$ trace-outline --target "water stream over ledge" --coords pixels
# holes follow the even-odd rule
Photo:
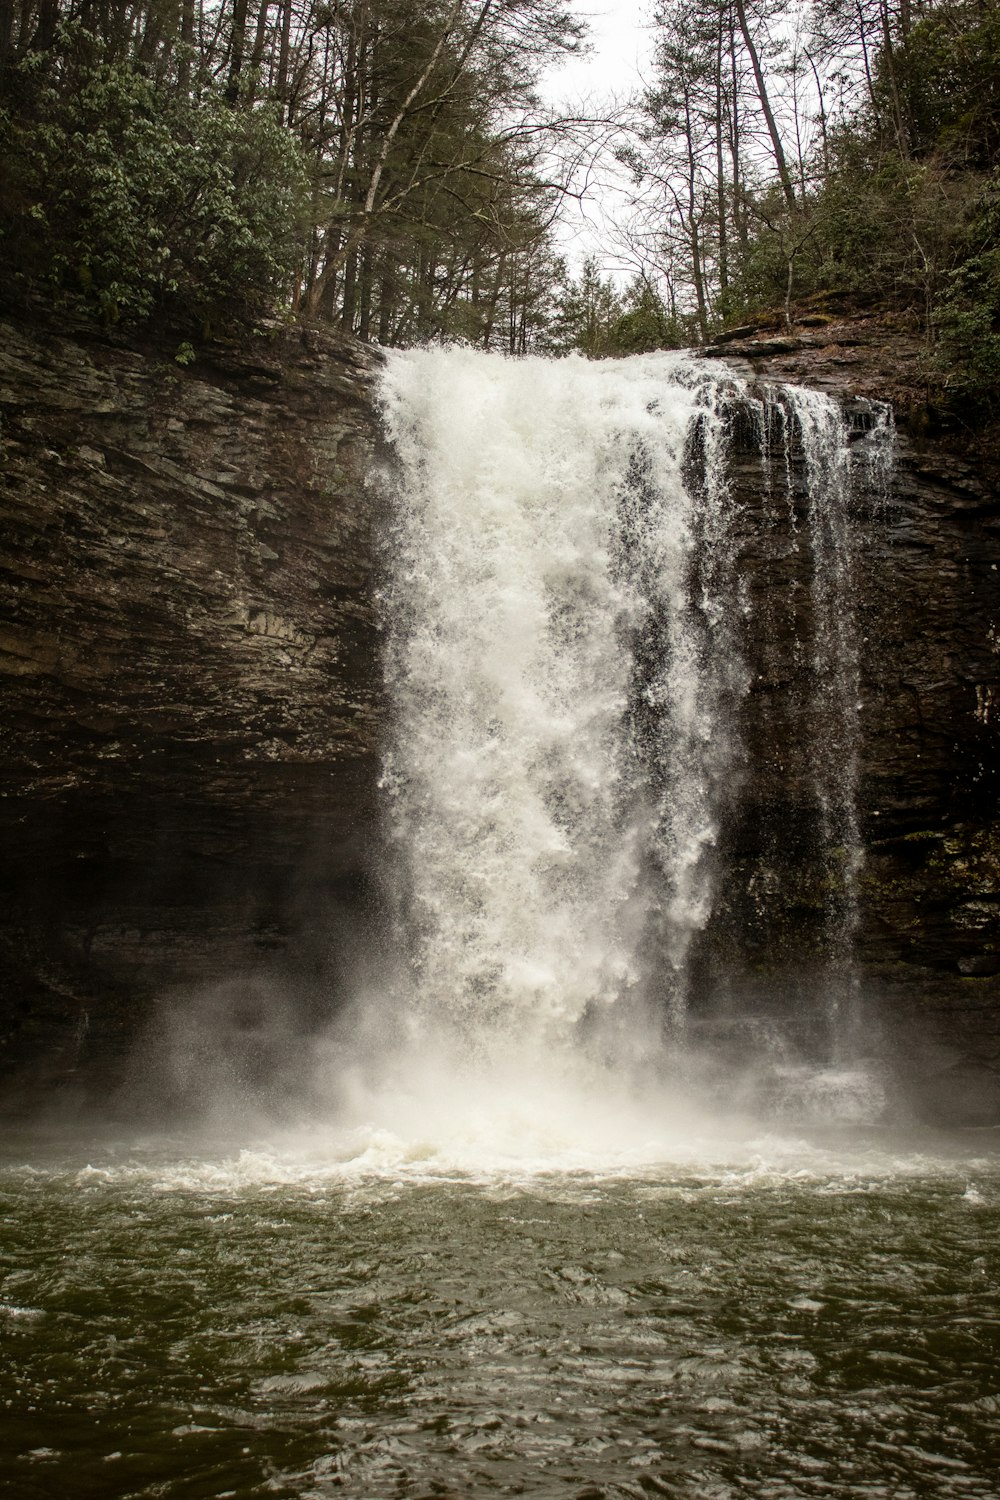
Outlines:
[[[746,527],[731,481],[740,435],[783,461],[791,537],[806,581],[783,668],[807,685],[793,733],[808,789],[796,836],[807,847],[822,925],[802,959],[814,981],[794,1020],[811,1038],[802,1066],[880,1111],[878,1079],[861,1079],[867,1048],[853,955],[863,851],[858,810],[861,684],[855,584],[860,546],[854,514],[859,491],[878,492],[892,463],[891,414],[874,403],[861,442],[837,402],[819,393],[781,385],[753,391],[742,378],[679,353],[600,362],[503,359],[464,349],[394,353],[383,378],[382,403],[396,461],[386,483],[396,516],[386,541],[385,621],[392,722],[385,769],[398,930],[406,958],[393,997],[411,1052],[448,1053],[450,1074],[468,1058],[479,1068],[583,1075],[584,1095],[610,1071],[626,1089],[673,1077],[679,1092],[712,1068],[688,1028],[704,1020],[705,1000],[693,978],[725,870],[727,834],[739,818],[743,783],[754,775],[739,730],[758,630],[743,557]],[[752,1021],[736,1001],[727,1005],[730,1023]],[[731,1098],[735,1081],[724,1063],[721,1090]],[[788,1052],[787,1036],[770,1039],[770,1052]]]

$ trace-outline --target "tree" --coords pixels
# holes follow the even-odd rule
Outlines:
[[[558,352],[578,351],[593,359],[615,353],[614,331],[623,310],[621,300],[612,279],[603,275],[600,263],[595,255],[585,260],[578,278],[567,277],[557,303],[550,337],[553,348]]]
[[[546,117],[533,96],[533,82],[548,59],[579,44],[580,26],[553,0],[308,0],[157,0],[112,6],[84,0],[0,0],[0,64],[9,100],[3,126],[9,170],[0,194],[0,229],[20,264],[14,296],[43,286],[122,317],[149,318],[198,301],[192,286],[164,272],[163,295],[156,288],[154,240],[178,269],[187,255],[207,286],[198,317],[218,294],[225,265],[251,289],[246,299],[228,295],[228,316],[252,318],[282,305],[382,341],[411,340],[469,328],[490,342],[516,305],[520,342],[533,337],[538,278],[550,263],[549,228],[570,167],[560,166],[553,149],[561,141],[571,154],[587,145],[588,122]],[[208,189],[182,180],[178,163],[189,145],[215,187],[230,179],[235,198],[213,200],[218,222],[195,255],[193,227]],[[121,85],[117,99],[104,94],[109,119],[74,117],[110,67]],[[34,191],[51,170],[60,207],[48,213]],[[115,231],[106,199],[114,182],[120,210]],[[259,161],[256,175],[242,173],[254,138]],[[125,274],[130,238],[138,236],[135,273]],[[108,234],[106,252],[96,250],[102,222]],[[172,206],[166,188],[172,181],[182,197]],[[209,270],[209,248],[218,248],[218,270]],[[254,267],[248,235],[262,248]],[[188,249],[171,248],[178,233]]]
[[[614,353],[621,355],[644,353],[657,350],[682,348],[688,341],[689,332],[678,318],[670,314],[657,290],[647,278],[640,275],[633,278],[622,299],[622,310],[611,331],[611,339]]]
[[[442,245],[467,238],[461,210],[471,204],[480,229],[493,228],[491,251],[499,253],[543,193],[544,150],[565,122],[545,121],[533,103],[532,83],[544,61],[578,45],[579,29],[552,0],[448,0],[416,11],[403,0],[356,0],[337,9],[335,23],[346,30],[348,44],[343,48],[345,112],[335,139],[318,157],[319,192],[329,224],[316,241],[306,278],[303,303],[312,315],[339,304],[344,325],[359,327],[371,320],[365,309],[372,268],[380,262],[397,281],[403,279],[407,248],[432,219]],[[450,254],[451,264],[473,279],[472,263]]]
[[[795,208],[795,191],[788,169],[784,150],[771,102],[770,94],[761,63],[761,56],[748,16],[745,0],[733,0],[740,32],[752,69],[761,110],[765,121],[781,189],[790,208]]]
[[[806,147],[800,98],[800,63],[786,63],[789,40],[774,41],[764,15],[752,9],[750,0],[698,0],[693,7],[666,0],[656,14],[655,80],[644,96],[640,144],[631,154],[636,186],[636,219],[644,226],[636,237],[645,243],[640,270],[664,278],[663,255],[670,261],[669,279],[674,293],[694,316],[699,339],[706,340],[715,324],[739,308],[739,283],[753,237],[763,224],[755,204],[775,176],[786,214],[794,214],[799,206],[783,130],[791,131],[802,194],[806,191]]]

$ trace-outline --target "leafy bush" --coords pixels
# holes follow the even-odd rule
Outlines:
[[[928,347],[924,373],[936,396],[973,424],[1000,423],[1000,174],[994,169],[1000,144],[1000,0],[951,0],[930,5],[879,52],[869,99],[829,134],[813,186],[791,208],[776,185],[746,196],[751,232],[732,254],[727,314],[748,318],[825,293],[899,313],[925,332]]]
[[[954,1],[933,7],[920,17],[897,47],[891,69],[882,61],[875,96],[886,104],[893,87],[901,97],[910,149],[917,154],[932,152],[944,154],[951,163],[980,169],[989,165],[1000,147],[1000,9],[995,0]]]
[[[943,367],[947,372],[949,389],[977,416],[994,421],[1000,418],[1000,173],[997,173],[971,216],[966,237],[967,256],[952,275],[936,309]]]
[[[29,56],[21,66],[12,106],[0,120],[0,146],[8,169],[0,200],[0,234],[12,292],[22,298],[41,295],[90,310],[107,322],[141,323],[157,315],[173,325],[202,332],[233,322],[251,323],[269,310],[288,285],[295,258],[295,236],[305,177],[296,144],[268,109],[239,109],[210,87],[197,100],[143,76],[133,64],[104,61],[86,34],[65,29],[53,52]]]
[[[912,311],[929,326],[934,305],[965,254],[964,223],[981,190],[981,179],[971,172],[951,172],[937,157],[918,162],[890,154],[877,161],[850,138],[844,140],[835,170],[792,212],[773,193],[752,206],[756,228],[735,264],[731,295],[738,313],[749,316],[755,308],[780,306],[791,287],[793,302],[824,291],[846,293],[859,302]]]

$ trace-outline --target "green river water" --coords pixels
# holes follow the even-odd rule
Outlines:
[[[867,1497],[989,1500],[1000,1493],[1000,1162],[990,1135],[904,1145],[859,1133],[836,1142],[751,1141],[735,1159],[588,1170],[496,1167],[479,1172],[404,1153],[325,1158],[320,1144],[195,1152],[182,1142],[59,1144],[22,1141],[9,1148],[0,1174],[1,1492],[20,1497],[473,1497],[509,1494],[554,1497]]]

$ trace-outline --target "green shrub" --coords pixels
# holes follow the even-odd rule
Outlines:
[[[1000,420],[1000,176],[998,172],[969,219],[966,237],[966,257],[952,274],[949,283],[936,308],[936,319],[940,342],[940,362],[947,373],[948,388],[977,416],[992,421]]]
[[[155,316],[199,334],[232,323],[253,324],[285,292],[295,260],[295,236],[305,176],[295,142],[269,110],[234,107],[215,89],[202,90],[197,101],[143,76],[132,64],[103,62],[94,46],[80,59],[80,33],[63,35],[63,50],[26,59],[12,105],[0,120],[0,146],[8,169],[0,200],[0,232],[10,291],[22,297],[43,296],[96,313],[106,323],[141,323]]]

